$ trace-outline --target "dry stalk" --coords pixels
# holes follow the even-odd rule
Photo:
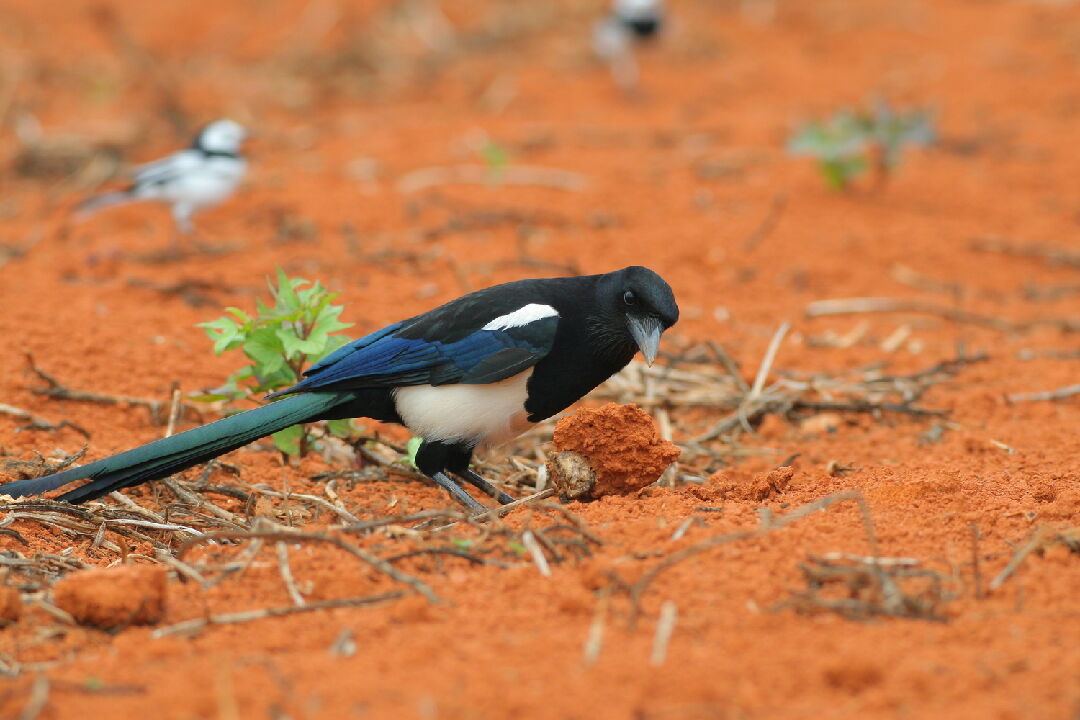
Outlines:
[[[1080,384],[1076,384],[1048,391],[1025,393],[1019,393],[1007,395],[1007,399],[1009,403],[1028,402],[1032,402],[1065,399],[1080,394]]]
[[[28,353],[25,356],[30,370],[40,379],[46,383],[45,387],[30,388],[32,394],[61,399],[95,403],[99,404],[123,406],[127,405],[148,408],[153,423],[161,424],[166,420],[164,414],[171,402],[130,396],[108,394],[99,392],[70,389],[62,384],[55,378],[38,367],[32,355]],[[194,407],[186,404],[181,404],[183,410],[195,413]]]
[[[683,561],[719,547],[736,542],[765,536],[812,514],[839,502],[854,501],[859,508],[871,553],[871,559],[878,556],[876,536],[865,497],[858,490],[847,490],[829,495],[801,506],[783,516],[773,517],[770,512],[763,513],[758,528],[734,531],[712,537],[673,553],[644,573],[639,580],[627,589],[632,603],[631,624],[635,623],[640,613],[641,599],[655,580],[662,574]],[[874,563],[870,567],[881,569]]]
[[[1080,319],[1047,317],[1020,321],[972,312],[933,302],[900,298],[878,297],[861,297],[816,301],[807,305],[804,311],[807,318],[854,314],[911,313],[935,315],[956,323],[969,324],[1009,333],[1025,332],[1038,327],[1051,327],[1066,332],[1080,330]]]
[[[181,560],[185,553],[196,545],[223,540],[250,540],[258,539],[300,543],[309,542],[329,544],[350,554],[396,581],[409,586],[433,604],[443,601],[426,583],[411,575],[398,570],[381,558],[340,538],[322,533],[310,533],[291,531],[254,531],[244,532],[219,532],[209,533],[187,541],[179,550],[177,555]]]
[[[57,423],[53,423],[20,408],[0,402],[0,414],[27,421],[26,425],[16,429],[16,431],[29,430],[35,430],[54,431],[69,427],[89,439],[90,435],[86,430],[76,424],[66,420]]]
[[[1027,542],[1016,550],[1006,566],[987,586],[988,591],[993,591],[998,589],[1015,573],[1030,554],[1054,544],[1063,544],[1073,552],[1080,553],[1080,528],[1073,528],[1061,530],[1046,526],[1041,526],[1035,531]]]
[[[803,612],[830,611],[851,619],[864,619],[874,616],[886,616],[941,621],[947,619],[938,611],[950,598],[944,589],[946,578],[936,571],[914,567],[918,563],[909,558],[844,558],[809,556],[808,561],[799,565],[807,584],[807,589],[793,594],[794,598],[778,607],[792,606]]]
[[[303,605],[264,608],[241,612],[212,615],[202,618],[198,618],[159,628],[152,632],[152,637],[158,638],[178,634],[194,634],[212,625],[232,624],[248,622],[273,617],[278,617],[306,612],[311,612],[329,609],[357,607],[375,604],[403,597],[402,591],[394,591],[375,595],[313,602]]]

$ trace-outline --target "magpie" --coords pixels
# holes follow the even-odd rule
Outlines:
[[[135,168],[130,186],[123,190],[104,193],[86,199],[75,210],[76,219],[83,219],[101,209],[146,200],[154,200],[170,205],[174,222],[180,233],[189,234],[193,231],[191,217],[197,211],[223,202],[234,192],[246,172],[247,162],[238,152],[247,135],[243,127],[232,120],[222,119],[206,125],[196,136],[190,147],[158,160]]]
[[[595,24],[593,35],[593,51],[602,59],[609,63],[617,84],[625,91],[636,89],[638,82],[638,69],[632,53],[634,45],[650,39],[658,35],[663,25],[664,13],[662,0],[613,0],[610,13]]]
[[[679,312],[672,290],[658,274],[644,267],[633,266],[605,274],[516,281],[473,292],[425,313],[397,322],[341,347],[310,368],[296,385],[269,395],[265,405],[81,466],[43,477],[0,484],[0,493],[17,497],[44,493],[84,478],[91,481],[58,497],[76,504],[179,472],[297,423],[360,417],[403,425],[423,440],[415,456],[416,467],[471,510],[484,508],[448,475],[455,475],[503,503],[513,501],[469,468],[473,452],[510,439],[577,401],[623,367],[640,349],[649,365],[655,359],[662,333],[677,321]]]

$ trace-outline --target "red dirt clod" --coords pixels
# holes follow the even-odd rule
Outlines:
[[[744,471],[727,469],[719,471],[710,476],[705,487],[699,494],[704,495],[703,499],[714,499],[707,495],[716,494],[719,499],[746,500],[760,502],[785,491],[794,476],[794,469],[788,465],[767,471],[755,473],[748,480]]]
[[[20,594],[16,588],[8,586],[0,586],[0,628],[20,620],[23,606]]]
[[[781,493],[787,488],[794,474],[793,468],[789,466],[784,466],[756,475],[749,490],[751,499],[763,501],[775,494]]]
[[[151,625],[160,621],[165,613],[167,590],[167,570],[161,566],[138,565],[93,569],[77,572],[57,582],[53,589],[53,599],[56,606],[71,614],[78,623],[104,628],[113,628],[131,625]]]
[[[552,438],[558,452],[548,462],[549,476],[564,499],[593,499],[612,494],[627,494],[638,490],[656,481],[667,467],[678,458],[680,451],[677,446],[661,438],[651,417],[634,404],[622,405],[610,403],[600,408],[582,410],[558,422]]]

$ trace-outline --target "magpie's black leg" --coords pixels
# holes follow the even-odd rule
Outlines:
[[[469,468],[473,452],[473,445],[457,444],[447,446],[445,465],[446,469],[482,491],[502,504],[514,502],[514,498],[494,486]]]
[[[418,469],[447,491],[459,503],[473,511],[480,511],[488,509],[473,498],[454,480],[446,474],[446,470],[452,466],[457,467],[461,460],[462,451],[458,446],[436,441],[425,440],[417,451],[415,458],[415,463]],[[464,457],[472,456],[469,451]]]
[[[449,492],[450,495],[461,504],[473,511],[483,511],[489,509],[473,498],[456,482],[442,471],[434,473],[430,476],[434,482]]]
[[[494,486],[473,470],[466,468],[455,473],[467,482],[471,484],[495,499],[501,504],[506,504],[514,502],[515,498]]]

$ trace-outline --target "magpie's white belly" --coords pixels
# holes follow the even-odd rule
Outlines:
[[[527,382],[532,373],[531,369],[502,381],[488,384],[459,384],[436,386],[427,385],[400,387],[393,391],[397,410],[409,429],[415,434],[429,440],[473,443],[481,447],[499,444],[519,435],[530,426],[524,406],[527,395]]]

